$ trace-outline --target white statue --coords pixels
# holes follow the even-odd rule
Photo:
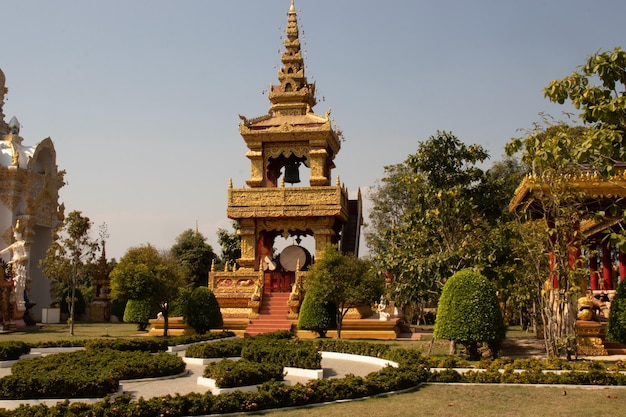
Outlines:
[[[379,304],[378,303],[379,320],[384,321],[385,321],[389,320],[390,316],[390,314],[386,311],[387,307],[385,300],[381,297]]]
[[[21,234],[17,229],[14,232],[15,242],[10,245],[6,248],[0,251],[0,256],[10,251],[12,252],[12,258],[8,263],[12,265],[13,269],[13,276],[15,300],[18,311],[25,311],[26,307],[24,297],[24,291],[26,286],[27,276],[27,268],[29,255],[24,241]]]

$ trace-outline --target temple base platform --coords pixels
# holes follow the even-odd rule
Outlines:
[[[180,336],[196,334],[196,331],[192,328],[184,323],[183,317],[170,317],[168,320],[168,336]],[[148,333],[149,336],[164,336],[164,324],[165,324],[163,319],[152,319],[148,321],[150,322],[151,328]]]

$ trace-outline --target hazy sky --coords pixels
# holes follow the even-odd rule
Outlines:
[[[119,259],[129,247],[147,243],[168,249],[183,230],[198,227],[219,255],[216,232],[219,227],[231,229],[226,217],[228,180],[232,178],[235,187],[242,187],[250,172],[245,143],[238,133],[239,113],[251,118],[265,114],[271,105],[263,91],[276,82],[290,0],[196,0],[166,1],[4,0],[0,5],[0,66],[6,75],[9,91],[3,111],[8,119],[18,116],[25,145],[33,145],[50,135],[56,147],[58,168],[67,171],[67,184],[60,192],[67,211],[80,210],[94,222],[94,229],[106,221],[109,233],[107,255]],[[295,0],[308,79],[317,83],[318,105],[312,110],[322,115],[331,107],[333,120],[346,136],[334,172],[354,195],[359,187],[364,193],[384,175],[384,166],[398,163],[417,150],[418,143],[441,130],[451,131],[466,143],[478,143],[489,149],[492,162],[501,158],[505,143],[538,120],[540,111],[558,116],[566,107],[550,104],[541,93],[550,80],[567,76],[592,53],[626,44],[625,0],[466,1],[378,0]]]

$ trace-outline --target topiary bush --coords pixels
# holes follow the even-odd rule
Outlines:
[[[617,289],[611,304],[610,312],[607,325],[606,334],[607,338],[610,340],[626,344],[626,280],[622,280]]]
[[[30,351],[30,346],[24,342],[18,341],[5,341],[0,343],[0,361],[18,360],[21,355],[28,354]]]
[[[128,300],[124,313],[123,321],[129,323],[137,323],[139,331],[145,331],[149,323],[149,319],[156,318],[157,312],[155,306],[151,302],[144,300]]]
[[[218,302],[211,290],[207,287],[202,286],[195,289],[190,295],[186,305],[184,319],[186,324],[192,327],[199,333],[204,333],[212,329],[223,327],[223,320]]]
[[[299,314],[298,323],[298,329],[305,330],[310,330],[318,333],[319,337],[325,337],[327,331],[337,327],[336,320],[336,308],[334,304],[324,300],[320,297],[316,296],[312,291],[308,291],[305,295]]]
[[[455,273],[445,284],[438,304],[437,315],[434,328],[434,336],[439,339],[447,339],[463,344],[466,348],[470,359],[475,360],[479,359],[478,342],[485,342],[491,349],[493,356],[497,356],[500,344],[505,337],[505,327],[503,317],[496,294],[495,288],[484,276],[470,269],[466,269]]]

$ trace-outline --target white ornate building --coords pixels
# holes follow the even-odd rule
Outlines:
[[[37,321],[41,319],[42,309],[49,307],[52,302],[50,291],[50,281],[44,277],[38,265],[40,260],[45,257],[46,251],[51,242],[51,231],[63,220],[63,207],[58,204],[58,191],[64,184],[64,171],[59,171],[56,162],[56,152],[52,141],[49,137],[32,146],[25,145],[21,136],[19,123],[14,116],[7,124],[3,111],[4,97],[8,90],[5,85],[5,74],[0,70],[0,251],[14,244],[17,236],[21,236],[27,256],[24,263],[25,271],[25,291],[12,290],[11,298],[14,303],[13,319],[17,319],[14,324],[20,325],[20,320],[28,303],[36,303],[28,315]],[[6,262],[11,260],[10,250],[1,257]]]

